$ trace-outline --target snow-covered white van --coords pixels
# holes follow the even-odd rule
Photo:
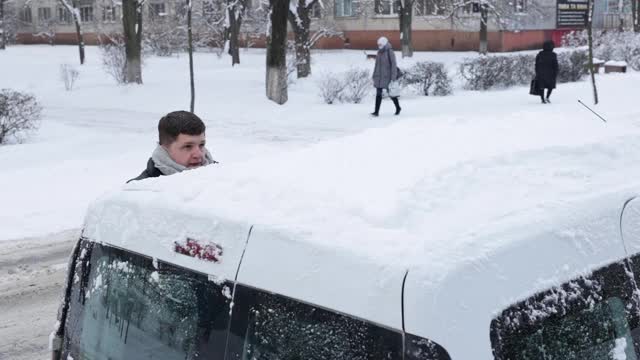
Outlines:
[[[631,192],[621,191],[530,210],[527,222],[506,219],[464,238],[434,238],[425,232],[423,241],[399,236],[393,242],[410,241],[422,261],[402,260],[393,245],[367,240],[368,233],[349,235],[360,236],[361,253],[330,240],[315,242],[303,229],[285,229],[211,216],[197,206],[166,202],[161,191],[126,190],[103,198],[90,209],[81,238],[73,252],[64,302],[59,314],[59,325],[52,336],[53,359],[431,359],[640,359],[640,290],[637,285],[640,274],[640,200],[629,201],[623,214],[622,209]],[[391,260],[368,247],[381,246]],[[433,234],[442,234],[433,223]]]
[[[97,200],[88,210],[81,238],[71,257],[65,295],[51,342],[54,360],[80,359],[333,360],[371,359],[434,360],[489,360],[554,359],[563,360],[640,359],[640,200],[631,200],[638,189],[624,176],[631,171],[616,143],[593,146],[588,139],[569,146],[565,135],[558,144],[537,145],[543,140],[509,137],[495,147],[492,140],[474,149],[456,145],[477,137],[469,132],[459,141],[449,136],[447,159],[435,155],[425,162],[419,146],[428,134],[416,133],[409,124],[315,146],[265,161],[198,169],[166,177],[131,183]],[[607,170],[614,161],[624,173]],[[401,139],[388,146],[390,136]]]

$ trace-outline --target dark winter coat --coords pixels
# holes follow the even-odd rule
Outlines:
[[[137,177],[129,180],[127,182],[142,180],[147,178],[163,176],[164,175],[159,169],[155,167],[155,165],[154,161],[150,158],[149,158],[146,169]]]
[[[553,52],[553,42],[544,42],[543,51],[539,52],[536,57],[535,72],[539,88],[544,89],[555,89],[559,69],[557,57],[556,53]]]
[[[372,78],[374,83],[374,87],[380,89],[384,89],[388,88],[390,82],[397,79],[397,64],[395,54],[392,49],[391,45],[388,42],[383,48],[378,51]]]

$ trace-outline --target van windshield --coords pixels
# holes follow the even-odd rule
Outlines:
[[[206,276],[168,264],[157,262],[157,268],[151,259],[120,250],[96,244],[92,248],[89,262],[90,270],[87,278],[81,280],[73,299],[71,320],[73,325],[71,330],[76,336],[67,336],[71,339],[66,352],[76,359],[106,360],[111,359],[186,359],[205,358],[223,348],[229,317],[229,285],[218,285],[208,280]]]

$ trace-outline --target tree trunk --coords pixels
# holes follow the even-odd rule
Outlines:
[[[310,10],[314,7],[315,1],[308,5],[306,4],[306,0],[298,0],[297,10],[297,14],[290,12],[288,18],[290,24],[294,31],[295,39],[296,62],[297,78],[306,78],[311,74],[310,35],[310,23],[311,25]]]
[[[192,0],[187,0],[187,20],[188,46],[189,60],[190,82],[191,97],[190,102],[190,110],[193,114],[194,111],[195,99],[195,82],[194,77],[193,54],[193,47],[192,24]]]
[[[4,12],[4,4],[6,0],[0,0],[0,50],[4,50],[6,47],[6,33],[5,29]]]
[[[412,20],[413,0],[404,0],[400,9],[400,14],[399,18],[400,26],[401,41],[402,53],[402,57],[412,57],[413,53],[412,40]]]
[[[232,66],[236,64],[240,64],[239,45],[239,39],[242,22],[242,19],[244,10],[242,2],[231,0],[234,4],[232,6],[228,3],[229,28],[227,33],[229,37],[229,54],[232,58]]]
[[[125,83],[133,83],[142,84],[141,59],[141,43],[142,21],[142,11],[140,3],[136,0],[123,0],[122,7],[123,14],[122,14],[126,56],[125,71]]]
[[[635,32],[640,32],[640,0],[632,0],[632,8],[633,28]]]
[[[77,15],[74,15],[74,19],[75,23],[77,40],[78,44],[79,56],[80,60],[80,64],[83,65],[85,61],[85,48],[84,39],[81,27],[80,21],[81,20],[77,18]],[[76,12],[75,11],[79,11],[79,9],[74,7],[74,13]]]
[[[266,74],[266,90],[267,98],[281,105],[288,101],[287,85],[286,56],[287,40],[287,20],[289,0],[270,0],[271,8],[271,13],[270,17],[271,23],[271,28],[270,35],[267,41]]]
[[[480,10],[481,19],[480,20],[480,30],[479,37],[480,41],[479,48],[479,54],[487,54],[488,50],[488,9],[486,4],[482,4]]]
[[[63,7],[70,13],[74,21],[75,26],[76,30],[76,36],[78,45],[80,64],[83,65],[85,61],[85,47],[83,34],[81,25],[81,21],[79,12],[79,8],[77,0],[74,0],[71,5],[67,1],[61,0],[60,2]]]
[[[593,0],[589,0],[588,19],[587,25],[588,43],[588,47],[589,67],[592,84],[594,97],[594,104],[597,105],[598,103],[598,95],[596,83],[595,78],[595,74],[593,62],[593,33],[592,29],[593,25],[593,6],[594,8]]]

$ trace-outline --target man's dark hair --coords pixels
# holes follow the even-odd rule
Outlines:
[[[199,135],[204,133],[206,128],[204,122],[199,117],[192,113],[187,111],[174,111],[161,118],[158,124],[159,141],[160,145],[169,145],[175,141],[180,134],[193,135]]]

